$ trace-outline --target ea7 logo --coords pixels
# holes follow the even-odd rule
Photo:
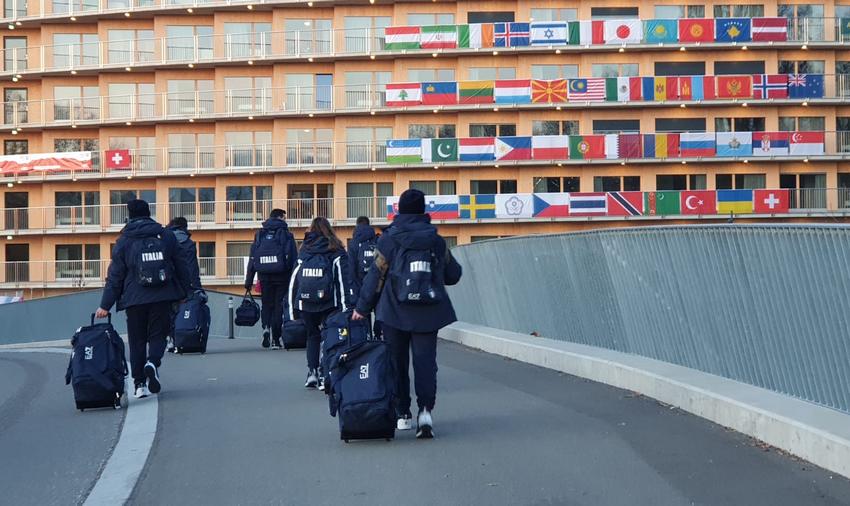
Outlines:
[[[361,380],[370,378],[369,377],[369,363],[360,366],[360,372],[359,377]]]
[[[191,314],[191,310],[185,310],[184,313],[184,319],[190,319]]]
[[[93,346],[88,346],[84,348],[84,359],[87,360],[92,360],[93,358]]]

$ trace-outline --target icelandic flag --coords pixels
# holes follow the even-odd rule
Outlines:
[[[565,217],[569,215],[570,193],[535,193],[533,196],[533,217]]]
[[[753,136],[753,132],[718,132],[716,135],[716,148],[717,156],[726,157],[731,157],[752,156],[753,152],[752,140]]]
[[[495,146],[493,137],[480,137],[478,138],[463,138],[459,139],[459,157],[460,161],[490,161],[495,160]]]
[[[796,75],[792,74],[788,76],[788,97],[793,99],[806,98],[824,98],[824,76],[820,74],[802,74]]]
[[[786,156],[789,154],[790,132],[756,132],[753,136],[753,156]]]
[[[522,104],[531,103],[531,79],[524,79],[522,80],[496,80],[494,92],[495,103],[500,104]]]
[[[562,45],[567,45],[567,22],[535,22],[530,24],[530,28],[531,46],[537,46]]]
[[[598,192],[594,193],[569,193],[569,214],[572,216],[582,216],[605,215],[607,212],[607,194],[603,192]]]
[[[716,18],[715,42],[746,42],[751,41],[751,18]]]
[[[495,47],[522,47],[530,45],[530,23],[521,23],[511,22],[509,23],[495,23]]]
[[[425,196],[426,213],[430,215],[432,219],[440,220],[449,219],[455,219],[459,218],[459,199],[457,195],[441,195],[437,196]]]
[[[716,146],[714,133],[680,133],[679,144],[680,156],[684,158],[697,157],[711,157],[715,156]]]
[[[530,160],[532,157],[532,137],[527,136],[523,137],[497,137],[495,141],[495,151],[497,160]]]

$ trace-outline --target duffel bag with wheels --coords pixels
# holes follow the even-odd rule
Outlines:
[[[65,381],[73,387],[76,407],[80,410],[111,407],[117,409],[126,403],[125,382],[127,368],[124,343],[111,324],[111,313],[105,323],[95,323],[94,314],[91,314],[91,325],[80,327],[74,335],[71,342],[73,350],[66,374]]]

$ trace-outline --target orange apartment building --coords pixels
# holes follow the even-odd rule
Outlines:
[[[764,2],[750,5],[650,0],[636,2],[551,0],[524,2],[368,1],[4,0],[3,122],[0,126],[3,155],[91,151],[91,170],[0,173],[3,212],[0,223],[0,293],[22,292],[28,298],[102,286],[111,247],[125,219],[123,203],[133,196],[149,200],[159,222],[186,215],[198,248],[204,281],[209,287],[239,287],[253,231],[272,207],[283,207],[298,238],[313,215],[328,215],[343,236],[350,235],[356,216],[367,214],[378,225],[387,222],[387,198],[415,185],[430,195],[557,192],[707,190],[726,188],[786,188],[792,191],[789,212],[751,220],[845,220],[850,173],[845,138],[850,130],[850,55],[840,20],[850,16],[850,5]],[[823,153],[814,156],[728,159],[586,160],[392,165],[385,161],[387,139],[674,132],[682,131],[825,131]],[[387,107],[384,85],[403,82],[738,74],[824,74],[823,96],[809,100],[667,100],[658,102],[523,104],[500,107],[475,105]],[[386,27],[500,22],[704,18],[728,18],[787,17],[788,39],[782,42],[661,44],[499,48],[386,49]],[[727,219],[716,215],[697,217],[566,217],[554,219],[450,219],[439,222],[441,233],[457,244],[493,237],[558,232],[599,227]],[[131,166],[112,170],[105,159],[117,150],[131,155]]]

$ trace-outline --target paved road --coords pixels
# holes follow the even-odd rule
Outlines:
[[[360,442],[347,445],[338,440],[336,420],[329,417],[323,393],[302,389],[305,372],[303,352],[263,352],[255,341],[214,341],[207,356],[169,357],[162,371],[164,391],[159,398],[159,429],[146,467],[130,501],[137,505],[165,504],[408,505],[756,505],[850,505],[850,482],[774,451],[766,451],[743,436],[645,398],[583,380],[444,343],[440,347],[440,393],[435,414],[436,440],[416,441],[411,432],[399,433],[395,442]],[[36,420],[52,414],[54,428],[66,434],[42,445],[40,433],[26,432],[27,443],[51,448],[58,458],[68,458],[66,420],[81,419],[64,399],[71,394],[57,385],[44,386],[31,407],[7,401],[38,378],[17,372],[0,374],[0,421],[7,412],[25,412]],[[70,504],[75,496],[69,488],[68,501],[55,496],[17,494],[15,504]],[[115,413],[104,412],[92,423],[103,423],[115,433]],[[54,369],[55,357],[30,356],[26,361]],[[5,455],[12,444],[27,445],[0,434],[0,455]],[[29,478],[18,489],[40,494],[40,481]],[[5,458],[0,473],[0,488],[5,486]],[[107,453],[110,443],[105,440],[97,450]],[[31,462],[29,472],[47,464]]]

